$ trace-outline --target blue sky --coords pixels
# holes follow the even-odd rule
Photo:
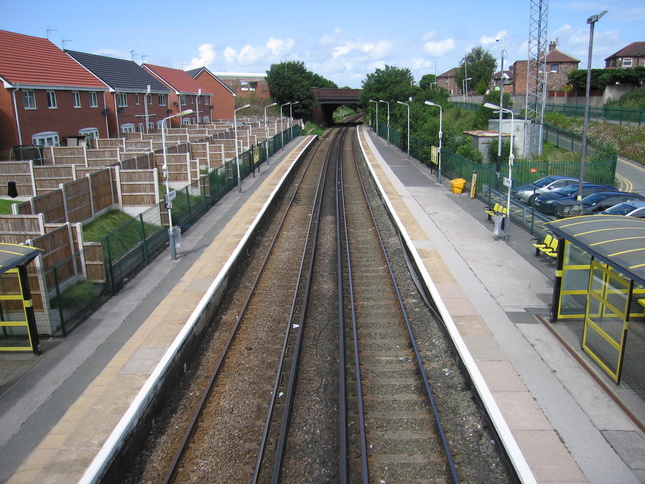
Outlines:
[[[0,29],[49,39],[60,48],[130,59],[165,66],[185,69],[205,66],[214,72],[264,73],[273,64],[287,60],[303,61],[307,68],[343,86],[359,88],[366,75],[386,65],[409,68],[417,81],[425,74],[439,74],[458,65],[463,56],[475,46],[482,45],[499,61],[502,42],[508,54],[505,65],[528,57],[530,0],[491,1],[396,1],[332,0],[310,3],[285,0],[278,2],[251,0],[240,2],[159,1],[136,0],[86,4],[64,0],[29,1],[4,3]],[[632,42],[645,40],[645,2],[640,0],[572,1],[543,0],[548,6],[548,41],[558,40],[558,49],[580,60],[580,68],[587,68],[589,33],[588,17],[604,10],[609,12],[595,25],[592,67],[604,67],[604,59]],[[501,33],[505,34],[499,43],[494,40]]]

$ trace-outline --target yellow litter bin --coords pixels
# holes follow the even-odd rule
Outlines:
[[[458,193],[458,194],[462,193],[466,183],[466,180],[462,178],[458,178],[450,181],[451,187],[453,193]]]

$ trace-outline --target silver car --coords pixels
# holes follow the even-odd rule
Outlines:
[[[537,196],[574,184],[578,184],[578,179],[570,177],[554,175],[544,177],[529,184],[520,186],[511,190],[511,197],[524,203],[531,205]]]
[[[631,201],[618,204],[599,213],[603,214],[618,215],[622,215],[639,218],[645,218],[645,201]]]

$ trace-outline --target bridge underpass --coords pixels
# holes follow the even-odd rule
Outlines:
[[[329,125],[333,124],[333,114],[336,109],[343,105],[357,105],[361,91],[360,89],[342,89],[314,88],[313,90],[318,104],[312,113],[312,122],[321,125]]]

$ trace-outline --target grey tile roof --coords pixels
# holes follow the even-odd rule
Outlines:
[[[75,51],[65,50],[65,52],[93,73],[109,86],[116,91],[125,92],[134,92],[145,93],[149,84],[152,93],[170,93],[169,89],[133,61]]]

